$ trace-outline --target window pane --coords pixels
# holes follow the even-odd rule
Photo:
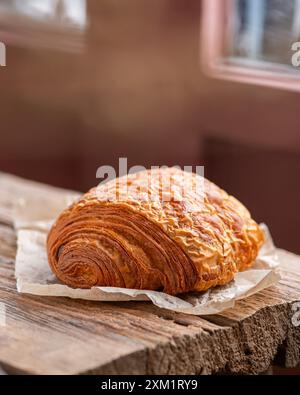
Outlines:
[[[232,56],[290,65],[291,63],[291,46],[293,42],[300,41],[300,0],[236,0],[234,13],[233,34],[230,55]]]
[[[36,20],[51,22],[61,22],[65,24],[75,25],[82,28],[86,23],[86,0],[0,0],[0,13],[6,12],[9,18],[10,13],[13,15],[26,16]]]

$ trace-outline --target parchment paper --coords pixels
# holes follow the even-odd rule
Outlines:
[[[262,225],[266,235],[266,240],[255,263],[251,269],[236,274],[234,281],[225,286],[219,287],[200,293],[190,293],[177,297],[168,295],[162,292],[109,287],[94,287],[90,289],[74,289],[60,283],[52,273],[48,265],[45,245],[46,237],[46,231],[52,222],[41,221],[30,224],[32,228],[28,229],[18,229],[18,245],[15,272],[18,292],[39,295],[66,297],[99,301],[143,301],[150,300],[157,306],[179,312],[197,315],[215,314],[234,306],[235,301],[249,296],[277,282],[280,277],[278,270],[278,261],[275,248],[266,225]]]

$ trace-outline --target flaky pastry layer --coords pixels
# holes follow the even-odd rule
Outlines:
[[[187,173],[175,168],[166,168],[145,171],[114,180],[91,190],[59,216],[49,233],[47,242],[48,258],[50,267],[61,282],[76,288],[89,288],[93,286],[107,286],[154,290],[159,290],[171,294],[178,294],[190,291],[202,291],[214,286],[226,284],[232,280],[236,272],[241,271],[252,265],[264,240],[263,232],[241,203],[211,182],[193,173]],[[170,182],[170,191],[164,187]]]

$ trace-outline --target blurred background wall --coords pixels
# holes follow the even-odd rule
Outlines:
[[[206,176],[243,201],[257,220],[268,222],[278,246],[300,253],[298,230],[300,226],[300,188],[298,184],[300,167],[299,94],[286,91],[212,79],[205,76],[201,70],[199,45],[201,6],[200,0],[87,0],[89,27],[86,34],[86,48],[82,54],[7,46],[7,66],[0,69],[0,170],[56,185],[83,191],[96,184],[96,168],[103,164],[117,165],[119,156],[128,157],[129,165],[205,165]]]

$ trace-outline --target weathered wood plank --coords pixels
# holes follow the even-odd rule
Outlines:
[[[3,261],[14,262],[16,251],[16,236],[14,231],[10,226],[6,226],[2,224],[0,224],[0,258],[3,263]]]
[[[44,220],[50,219],[57,215],[57,202],[66,201],[78,195],[78,192],[71,191],[58,188],[27,180],[0,172],[0,223],[8,224],[12,224],[19,207],[21,207],[28,199],[30,202],[32,207],[35,207],[35,217],[31,218],[31,220],[41,220],[41,212]],[[47,202],[47,213],[45,217],[44,205],[40,203],[46,200]]]
[[[237,306],[218,315],[203,317],[199,317],[180,314],[157,308],[149,302],[104,303],[18,294],[16,290],[13,261],[16,250],[15,234],[11,226],[2,224],[0,228],[0,302],[6,311],[6,325],[0,325],[0,363],[7,371],[39,374],[60,373],[96,373],[193,374],[223,372],[240,373],[256,373],[266,371],[276,356],[276,362],[286,366],[295,366],[300,360],[300,327],[293,326],[291,318],[293,314],[292,306],[295,301],[300,300],[300,257],[278,250],[282,264],[283,278],[279,284],[239,302]],[[7,203],[9,199],[9,189],[11,201],[21,194],[16,183],[23,191],[27,189],[27,181],[13,179],[14,189],[10,184],[10,177],[5,175],[5,183],[0,175],[0,195],[6,187],[5,210],[1,210],[1,197],[0,201],[0,216],[5,211],[6,222],[11,222],[13,206]],[[48,186],[37,185],[46,194]],[[293,262],[289,266],[285,264],[287,257]]]

